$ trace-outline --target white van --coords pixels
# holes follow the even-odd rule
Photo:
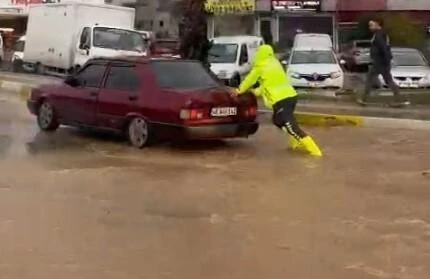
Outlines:
[[[216,37],[212,39],[212,46],[209,52],[209,62],[211,66],[211,71],[217,75],[219,79],[223,80],[228,85],[234,87],[238,86],[246,74],[250,72],[255,55],[258,47],[264,43],[262,38],[257,36],[224,36],[222,37]]]
[[[132,56],[146,56],[145,44],[141,34],[134,30],[135,9],[131,8],[101,4],[99,5],[65,1],[64,3],[38,5],[30,6],[26,37],[26,46],[24,50],[24,65],[34,65],[34,71],[41,74],[48,72],[65,74],[78,71],[89,59],[99,57]]]
[[[328,34],[316,33],[301,33],[296,35],[294,39],[293,48],[300,47],[322,47],[333,48],[333,43],[331,38]]]

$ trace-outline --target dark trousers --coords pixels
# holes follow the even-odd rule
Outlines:
[[[307,134],[299,127],[294,115],[294,111],[297,103],[298,98],[296,95],[295,97],[287,98],[276,103],[273,107],[273,116],[272,120],[274,125],[281,129],[285,129],[290,135],[299,140],[307,136]]]
[[[381,75],[382,76],[384,80],[386,85],[390,88],[396,98],[400,97],[400,92],[398,87],[394,82],[391,72],[391,66],[389,65],[381,65],[375,64],[369,66],[369,70],[367,76],[363,98],[364,102],[367,99],[370,94],[372,88],[377,80],[379,75]]]

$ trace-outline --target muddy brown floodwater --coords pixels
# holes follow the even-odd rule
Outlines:
[[[114,279],[162,278],[185,279],[252,279],[271,278],[320,279],[430,279],[430,133],[425,131],[352,128],[308,129],[325,149],[326,157],[320,160],[287,152],[283,137],[272,126],[263,126],[257,135],[249,139],[212,143],[165,144],[142,150],[131,148],[120,138],[104,134],[63,128],[52,134],[39,133],[33,118],[28,115],[22,103],[1,98],[0,103],[0,279],[47,279],[51,278]]]

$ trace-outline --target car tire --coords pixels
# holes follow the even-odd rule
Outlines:
[[[37,118],[38,125],[41,130],[46,131],[55,131],[59,126],[59,124],[56,118],[54,107],[47,101],[43,101],[38,109]]]
[[[233,87],[239,87],[239,86],[241,82],[240,76],[238,75],[237,75],[233,77],[230,82],[230,86]]]
[[[41,75],[45,75],[46,70],[44,66],[40,63],[37,63],[35,66],[34,71],[36,74]]]
[[[147,120],[141,117],[134,117],[129,123],[127,128],[127,132],[129,141],[133,146],[138,148],[142,148],[151,144],[152,140],[152,134],[151,127]]]
[[[76,65],[72,70],[71,73],[72,75],[76,75],[80,70],[81,69],[80,65]]]
[[[12,71],[18,73],[23,72],[23,65],[22,60],[15,59],[12,63]]]

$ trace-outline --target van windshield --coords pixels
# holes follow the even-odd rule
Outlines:
[[[320,50],[322,51],[317,51],[311,50],[313,51],[294,51],[291,60],[290,64],[337,64],[336,58],[334,56],[332,51],[328,51]]]
[[[215,77],[210,74],[203,66],[201,63],[193,61],[184,61],[177,60],[173,61],[158,61],[151,63],[157,80],[160,87],[165,89],[186,90],[197,90],[218,87],[219,84]]]
[[[145,51],[145,43],[141,34],[137,32],[123,29],[103,27],[94,27],[93,43],[94,47],[106,48],[110,49],[130,51],[141,52]]]
[[[209,58],[208,58],[210,63],[235,63],[237,59],[238,45],[239,44],[224,44],[214,43],[211,48],[209,52]]]

